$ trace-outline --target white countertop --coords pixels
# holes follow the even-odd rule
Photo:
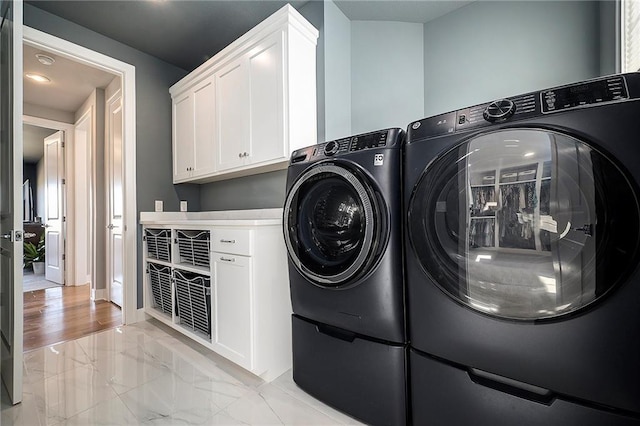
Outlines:
[[[279,225],[282,223],[283,208],[272,208],[268,209],[231,210],[219,211],[189,212],[140,212],[140,224],[146,224],[171,225],[207,225],[230,226],[256,226]]]

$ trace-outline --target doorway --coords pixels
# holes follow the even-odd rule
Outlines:
[[[121,78],[117,75],[79,63],[43,49],[24,44],[24,102],[23,106],[24,160],[23,166],[26,198],[24,230],[33,241],[25,242],[25,266],[23,283],[24,301],[24,351],[72,339],[121,324],[122,291],[117,291],[114,302],[118,308],[113,307],[107,275],[109,261],[121,265],[123,260],[105,256],[108,228],[103,211],[116,197],[120,206],[122,194],[111,194],[109,183],[118,172],[105,176],[106,165],[114,163],[107,153],[113,133],[121,140],[122,121],[117,122],[121,130],[114,132],[111,117],[107,113],[106,93],[111,103],[121,98]],[[38,263],[30,261],[28,254],[37,254]],[[34,82],[29,78],[31,74],[39,77]],[[42,271],[38,274],[37,263],[42,264]],[[116,178],[120,187],[121,179]]]
[[[89,282],[91,289],[91,299],[95,301],[114,301],[122,307],[122,323],[133,323],[142,317],[137,308],[136,257],[135,152],[135,68],[129,65],[25,26],[24,35],[25,50],[31,47],[48,56],[61,61],[74,62],[110,75],[118,84],[110,84],[95,91],[91,103],[94,107],[77,112],[71,119],[62,117],[57,123],[68,126],[65,130],[66,147],[71,149],[65,155],[67,163],[80,165],[71,175],[67,174],[65,185],[67,193],[74,193],[75,200],[70,197],[65,204],[65,216],[67,228],[64,260],[66,264],[64,279],[67,286],[83,284],[81,264],[87,266],[84,282]],[[113,148],[112,143],[100,151],[104,158],[97,158],[90,148],[96,146],[97,141],[89,135],[87,150],[77,149],[80,145],[77,140],[86,137],[90,128],[86,120],[100,118],[98,133],[106,144],[113,139],[122,142],[121,146]],[[75,195],[84,191],[91,201],[84,215],[78,209],[77,200],[83,198]],[[88,179],[78,178],[77,174],[84,164],[87,169]],[[113,207],[113,186],[121,191]],[[86,226],[76,223],[78,218],[91,218]],[[110,151],[121,154],[115,160],[107,155]],[[41,107],[35,107],[34,114],[43,115]],[[109,262],[108,258],[114,254],[122,257]],[[102,194],[97,194],[95,187],[103,188]],[[45,127],[56,120],[48,120]],[[29,114],[29,108],[25,107],[25,114]],[[88,159],[83,162],[81,156]]]
[[[53,195],[57,199],[51,200],[52,208],[58,217],[60,208],[64,205],[64,193],[55,181],[64,176],[64,162],[58,161],[58,151],[65,138],[65,131],[41,125],[29,124],[38,121],[30,117],[24,117],[23,122],[23,214],[24,246],[23,293],[64,285],[64,264],[61,258],[64,256],[64,230],[60,221],[48,214],[47,201]],[[46,184],[48,179],[54,181],[50,187]],[[47,191],[52,193],[47,197]],[[46,221],[42,218],[51,219]]]

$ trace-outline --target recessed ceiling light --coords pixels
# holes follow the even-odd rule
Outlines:
[[[528,152],[524,154],[524,157],[530,157],[535,155],[535,153],[533,152]]]
[[[41,64],[49,66],[55,63],[55,59],[50,56],[43,54],[40,53],[35,55],[38,60]]]
[[[40,83],[49,83],[51,80],[49,78],[42,75],[31,73],[27,73],[24,75],[28,78]]]

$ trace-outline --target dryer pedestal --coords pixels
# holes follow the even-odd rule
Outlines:
[[[446,363],[411,349],[409,353],[411,368],[410,379],[411,385],[413,425],[474,425],[479,426],[510,425],[533,426],[556,425],[577,425],[588,426],[611,425],[621,426],[640,425],[640,419],[594,408],[551,395],[545,402],[534,401],[523,396],[516,396],[524,390],[501,383],[493,382],[470,374],[468,369]],[[530,394],[534,399],[540,395]]]
[[[370,340],[341,329],[328,326],[293,315],[292,319],[293,347],[293,378],[297,385],[312,396],[337,409],[369,424],[380,425],[407,425],[407,393],[405,376],[406,366],[406,346],[401,344],[387,344]]]

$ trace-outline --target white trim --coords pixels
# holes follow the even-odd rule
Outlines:
[[[122,320],[124,324],[133,323],[139,320],[137,305],[137,223],[136,184],[136,102],[135,67],[131,65],[38,30],[24,26],[23,39],[26,44],[41,48],[67,58],[120,76],[122,80],[122,88],[124,115],[123,119],[124,135],[124,150],[123,154],[124,168],[124,179],[123,184],[125,193],[124,208],[125,213],[124,224],[124,278],[125,282],[123,310]]]
[[[144,307],[137,310],[137,320],[140,321],[145,321],[151,318],[153,318],[147,314],[146,315],[145,309]]]
[[[106,289],[98,289],[92,288],[91,291],[91,299],[94,300],[107,300],[107,294]]]
[[[105,136],[104,140],[105,152],[103,157],[105,166],[104,173],[104,180],[107,186],[105,190],[105,194],[107,198],[105,204],[105,213],[106,223],[111,224],[112,217],[111,214],[113,206],[113,197],[111,181],[112,177],[112,167],[113,137],[112,133],[113,129],[113,105],[117,103],[116,109],[124,110],[122,99],[122,92],[119,86],[113,94],[106,99],[104,112],[105,118]],[[113,267],[114,259],[111,232],[107,229],[105,232],[106,256],[106,266],[105,270],[106,274],[106,289],[105,301],[112,301],[112,293],[111,288],[113,281]]]
[[[622,73],[623,49],[622,45],[624,37],[623,32],[624,25],[622,23],[622,9],[620,1],[616,1],[615,4],[615,73]]]
[[[12,119],[13,150],[12,157],[8,162],[13,162],[12,170],[14,179],[13,204],[15,208],[13,214],[13,230],[20,230],[23,226],[23,207],[22,190],[23,168],[23,132],[22,128],[23,94],[22,76],[23,72],[23,50],[22,46],[23,22],[23,1],[12,1],[11,17],[13,28],[12,38],[11,42],[13,55],[12,62],[11,81],[13,94]],[[23,331],[24,327],[23,314],[23,242],[13,242],[13,299],[11,303],[2,303],[4,310],[9,306],[13,307],[13,319],[10,351],[7,355],[4,343],[0,344],[2,348],[2,370],[10,372],[2,375],[4,379],[9,379],[11,383],[3,381],[3,385],[9,388],[9,395],[14,405],[22,401],[23,385]]]
[[[68,246],[74,248],[69,256],[69,264],[72,271],[72,280],[68,283],[75,286],[89,283],[93,290],[97,281],[96,272],[95,253],[98,249],[95,245],[95,201],[94,197],[95,191],[95,184],[93,166],[94,145],[96,137],[95,90],[83,107],[87,109],[74,124],[74,143],[68,177],[70,200],[69,210],[72,214],[69,219],[70,227],[69,241],[73,242]],[[79,193],[79,182],[87,182],[86,194]],[[76,136],[79,130],[87,135],[83,140]],[[87,252],[85,261],[81,262],[79,253]],[[88,232],[82,232],[83,228]]]

